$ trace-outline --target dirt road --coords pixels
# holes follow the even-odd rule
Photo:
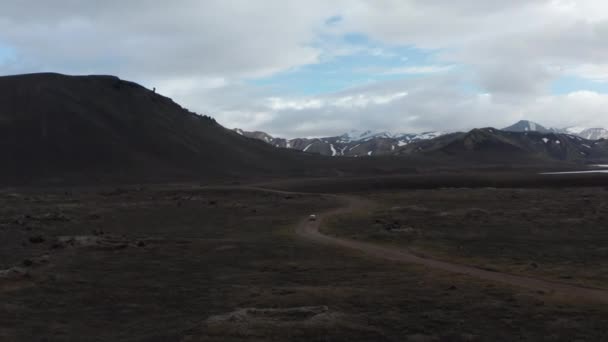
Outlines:
[[[431,268],[458,274],[462,274],[488,281],[502,283],[531,290],[565,300],[581,300],[595,302],[608,303],[608,290],[589,288],[562,283],[528,277],[484,270],[475,267],[447,262],[418,256],[405,249],[388,246],[383,246],[367,242],[329,236],[322,234],[319,229],[324,219],[333,215],[343,214],[369,208],[372,204],[364,199],[353,196],[339,196],[345,203],[343,207],[320,214],[316,221],[302,220],[296,228],[297,235],[313,242],[357,250],[370,256],[393,261],[421,265]]]
[[[397,262],[421,265],[430,268],[457,274],[461,274],[492,282],[501,283],[534,291],[547,296],[552,296],[559,299],[577,301],[583,301],[608,304],[608,289],[600,289],[580,286],[553,281],[486,270],[471,266],[423,257],[416,255],[404,248],[386,246],[344,238],[334,237],[322,234],[319,229],[324,220],[330,216],[365,210],[373,207],[373,203],[361,197],[348,195],[328,195],[338,198],[344,203],[341,207],[317,214],[317,221],[310,221],[306,218],[300,221],[296,228],[296,234],[300,237],[316,243],[323,244],[356,250],[369,256]],[[291,195],[306,195],[310,193],[294,192],[266,188],[262,186],[239,186],[225,187],[210,187],[208,188],[233,189],[270,192]]]

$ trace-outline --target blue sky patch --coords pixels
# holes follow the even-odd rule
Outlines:
[[[330,41],[324,40],[314,45],[325,51],[319,63],[302,66],[261,79],[249,80],[253,84],[263,86],[272,89],[280,95],[315,95],[338,91],[372,82],[420,77],[430,73],[446,71],[450,66],[439,63],[435,57],[438,51],[429,51],[416,48],[412,46],[388,46],[373,42],[364,35],[354,33],[345,35],[338,40]],[[335,53],[332,48],[345,50],[349,53]]]
[[[0,44],[0,65],[5,64],[15,59],[16,57],[16,51],[12,48],[8,46],[1,43]]]
[[[608,93],[608,82],[602,82],[596,81],[574,76],[565,76],[560,78],[553,82],[551,88],[551,92],[556,95],[561,95],[583,90],[592,91],[599,93]]]

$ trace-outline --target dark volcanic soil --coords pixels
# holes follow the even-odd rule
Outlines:
[[[608,339],[604,325],[607,313],[603,306],[584,303],[562,303],[535,292],[420,267],[377,260],[356,252],[319,245],[297,238],[293,232],[295,225],[311,213],[320,213],[340,205],[330,196],[271,193],[251,190],[214,190],[184,187],[173,189],[143,189],[129,188],[81,192],[3,192],[0,196],[0,247],[2,265],[0,275],[0,340],[5,341],[310,341],[484,341],[540,340],[559,341],[583,340],[599,341]]]
[[[469,189],[435,189],[373,194],[369,196],[379,206],[370,212],[362,212],[335,220],[328,231],[340,235],[406,247],[420,255],[476,266],[482,269],[537,276],[561,282],[608,288],[608,189],[601,187],[583,188],[541,189],[499,189],[491,188]]]

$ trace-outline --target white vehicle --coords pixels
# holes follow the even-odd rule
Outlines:
[[[315,221],[317,220],[317,216],[315,214],[311,214],[309,217],[309,221]]]

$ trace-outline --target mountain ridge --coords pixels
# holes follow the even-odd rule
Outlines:
[[[608,129],[596,127],[589,128],[576,126],[559,129],[560,128],[547,128],[535,122],[527,120],[520,120],[520,121],[508,127],[501,129],[505,131],[518,132],[530,132],[534,131],[544,133],[558,133],[575,135],[588,140],[608,139]]]
[[[492,128],[482,128],[463,133],[455,133],[427,141],[423,141],[406,146],[397,151],[397,155],[422,155],[440,157],[458,156],[461,160],[465,160],[489,162],[504,161],[543,160],[548,161],[553,160],[583,164],[601,163],[608,160],[608,148],[607,140],[603,139],[595,141],[589,140],[568,134],[550,132],[542,133],[537,131],[521,132],[515,132],[499,130]]]
[[[393,133],[386,131],[375,132],[370,130],[362,131],[354,130],[337,136],[318,138],[297,138],[291,139],[277,138],[261,131],[249,132],[240,129],[233,129],[240,134],[252,138],[264,141],[276,147],[292,149],[329,156],[361,157],[366,156],[391,155],[396,151],[410,144],[433,139],[458,132],[425,132],[416,134],[400,133]],[[566,134],[592,141],[608,138],[608,130],[601,128],[594,128],[572,127],[563,129],[547,128],[540,124],[526,120],[521,120],[514,124],[497,131],[516,132],[520,133],[533,132],[548,134]]]
[[[124,178],[154,180],[189,178],[219,178],[232,176],[278,172],[285,170],[285,160],[293,161],[301,157],[294,152],[277,150],[266,144],[242,137],[219,125],[213,118],[191,112],[170,99],[133,82],[123,80],[114,76],[93,75],[89,76],[71,76],[52,73],[0,76],[0,152],[5,158],[0,174],[4,180],[26,183],[32,180],[46,179],[50,182],[67,180],[100,181]]]
[[[417,134],[399,133],[365,131],[362,133],[353,133],[354,131],[331,137],[313,138],[301,138],[287,139],[274,137],[264,132],[257,131],[249,132],[237,128],[233,130],[241,135],[251,138],[261,140],[276,147],[300,150],[300,151],[320,154],[326,156],[338,156],[353,157],[386,155],[390,155],[398,148],[417,141],[432,139],[448,133],[442,132],[425,132]]]

